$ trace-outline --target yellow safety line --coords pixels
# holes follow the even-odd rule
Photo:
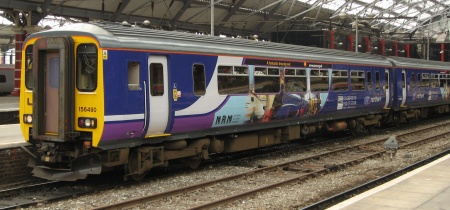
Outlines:
[[[162,137],[169,136],[172,134],[168,134],[162,133],[164,134],[154,134],[146,135],[145,138],[149,138]]]

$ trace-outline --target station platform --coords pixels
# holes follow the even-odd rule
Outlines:
[[[9,124],[7,125],[0,125],[0,149],[12,148],[16,147],[25,146],[31,145],[29,143],[24,140],[20,127],[20,124]]]
[[[0,112],[4,112],[19,111],[19,97],[13,96],[2,96],[4,97],[0,97]]]
[[[405,209],[428,210],[439,210],[450,209],[450,154],[443,157],[393,180],[349,199],[327,209],[330,210],[358,210],[362,209],[367,210],[394,210]]]

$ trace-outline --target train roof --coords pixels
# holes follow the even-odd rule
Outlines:
[[[420,59],[416,59],[399,57],[388,57],[387,59],[392,61],[394,62],[396,67],[403,68],[407,68],[428,69],[435,69],[447,71],[450,71],[450,63],[448,62],[434,61]]]
[[[450,69],[440,62],[436,62],[413,59],[397,58],[388,60],[381,56],[368,54],[303,46],[250,40],[234,38],[227,38],[215,36],[196,35],[196,34],[171,31],[166,31],[137,27],[127,27],[116,23],[98,22],[96,23],[79,23],[59,28],[33,34],[28,38],[38,37],[44,34],[53,36],[64,35],[85,35],[95,37],[102,48],[150,49],[157,50],[187,52],[196,52],[208,54],[215,54],[237,56],[250,56],[282,59],[303,60],[311,61],[363,65],[392,66],[391,62],[395,62],[397,66],[412,66],[416,68],[438,68],[444,70],[450,70]]]

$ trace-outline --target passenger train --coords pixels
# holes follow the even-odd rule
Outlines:
[[[0,64],[0,96],[5,95],[9,95],[14,89],[14,73],[15,75],[14,65],[8,64]]]
[[[190,168],[196,168],[202,161],[221,153],[231,153],[295,141],[316,133],[347,131],[357,134],[385,123],[401,123],[428,116],[433,113],[445,113],[450,111],[449,87],[450,67],[449,63],[383,56],[241,39],[236,39],[148,29],[139,27],[128,27],[112,23],[97,22],[77,24],[32,34],[24,41],[20,95],[21,127],[25,140],[34,145],[34,151],[30,162],[35,176],[51,180],[72,181],[113,169],[125,168],[125,179],[142,179],[153,167],[167,167],[170,161],[184,160]]]

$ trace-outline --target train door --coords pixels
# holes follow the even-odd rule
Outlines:
[[[59,37],[51,37],[47,38],[42,38],[36,41],[33,48],[33,77],[36,78],[33,85],[33,129],[32,134],[34,139],[58,141],[65,141],[70,139],[69,133],[73,132],[74,125],[73,120],[74,101],[73,99],[74,91],[73,58],[73,40],[69,38]]]
[[[384,107],[385,109],[389,108],[390,98],[390,90],[389,86],[390,84],[389,69],[385,69],[384,78],[384,82],[385,82],[383,86],[383,91],[384,89],[386,99],[385,100],[385,105]]]
[[[402,70],[402,76],[401,74],[402,81],[401,79],[402,91],[402,101],[400,105],[400,107],[404,107],[407,105],[405,105],[407,93],[406,95],[406,74],[405,70]]]
[[[148,89],[148,101],[147,101],[149,113],[146,117],[146,122],[148,122],[148,128],[146,136],[162,134],[164,133],[167,127],[169,115],[169,103],[168,82],[168,78],[167,57],[163,56],[155,56],[151,55],[148,60],[148,82],[149,80]]]
[[[44,133],[49,134],[58,134],[58,118],[59,114],[58,110],[59,94],[59,51],[49,51],[45,56],[44,64],[45,74],[45,80],[48,82],[45,82],[45,92],[44,96],[45,96],[44,108],[46,115],[44,115],[45,126],[44,127]]]

